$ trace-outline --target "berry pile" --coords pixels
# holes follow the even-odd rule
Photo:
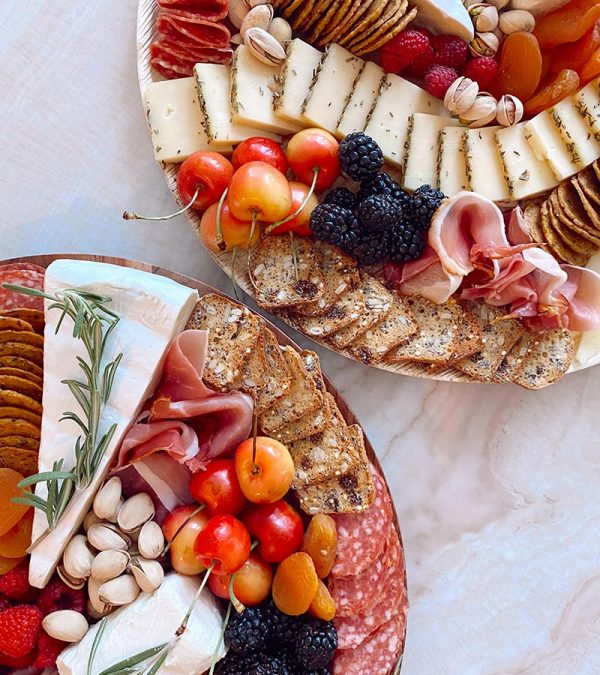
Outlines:
[[[261,606],[246,609],[243,613],[233,617],[226,628],[225,641],[229,651],[226,657],[217,664],[216,675],[328,675],[330,671],[330,664],[337,646],[337,633],[332,623],[313,618],[307,615],[293,617],[280,612],[271,600]]]
[[[444,198],[442,193],[426,185],[421,187],[409,196],[389,174],[381,172],[384,157],[375,141],[360,131],[349,135],[339,146],[339,159],[342,170],[352,179],[360,183],[360,190],[355,194],[343,186],[329,191],[321,205],[316,207],[311,214],[310,226],[315,237],[330,244],[338,246],[364,265],[378,264],[384,261],[401,262],[418,259],[423,253],[432,216]]]

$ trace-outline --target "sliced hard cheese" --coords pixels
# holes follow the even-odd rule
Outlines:
[[[463,127],[454,127],[446,126],[440,132],[440,145],[437,183],[441,191],[448,196],[453,196],[462,191],[468,190],[467,172],[464,148],[464,136],[466,132]]]
[[[229,65],[198,63],[194,68],[194,73],[199,102],[202,113],[204,130],[210,142],[215,145],[229,145],[238,143],[248,138],[260,135],[267,136],[276,140],[282,140],[279,136],[250,126],[233,123],[231,113],[230,84],[231,78]]]
[[[143,403],[154,390],[161,372],[164,357],[172,339],[182,331],[198,299],[197,292],[163,277],[136,270],[110,265],[83,261],[59,260],[47,267],[44,290],[51,294],[66,288],[84,289],[112,298],[110,306],[121,318],[107,341],[106,363],[122,353],[123,357],[116,374],[110,399],[102,411],[100,434],[104,434],[111,425],[116,423],[117,427],[95,475],[87,488],[78,490],[55,528],[48,531],[45,513],[35,510],[28,581],[37,589],[45,586],[61,557],[64,547],[79,527],[107,471],[125,433],[136,417]],[[65,411],[73,411],[85,418],[69,389],[62,381],[66,379],[81,379],[83,375],[76,359],[79,355],[87,360],[82,342],[72,337],[72,321],[67,318],[56,332],[61,312],[46,308],[44,366],[43,411],[39,465],[40,472],[52,470],[55,461],[64,459],[63,470],[70,470],[75,464],[74,448],[81,431],[73,421],[60,419]],[[47,483],[39,483],[35,494],[45,499],[47,495]]]
[[[470,189],[494,201],[505,201],[511,198],[507,182],[504,175],[504,169],[494,135],[499,128],[498,126],[478,129],[468,129],[465,133],[464,142],[468,184]]]
[[[149,85],[144,93],[144,101],[156,160],[167,162],[183,162],[192,152],[217,148],[211,145],[203,128],[203,119],[195,86],[194,77],[155,82]],[[221,152],[231,152],[231,146],[221,145],[217,149]]]
[[[320,51],[300,39],[294,39],[288,43],[286,60],[283,65],[277,81],[278,85],[274,101],[274,109],[276,116],[281,118],[304,126],[302,115],[303,104],[309,92],[323,55]]]
[[[526,129],[524,124],[517,124],[513,126],[500,129],[496,132],[496,139],[511,197],[516,200],[528,198],[556,187],[558,182],[547,163],[538,159],[526,139]]]
[[[554,122],[558,129],[572,161],[579,169],[583,169],[600,157],[600,143],[582,117],[574,102],[571,98],[567,98],[555,105],[550,111]]]
[[[106,617],[104,631],[93,660],[94,673],[99,673],[128,658],[161,644],[171,641],[193,601],[200,584],[200,578],[171,573],[166,576],[161,586],[153,594],[143,593],[131,604],[121,607]],[[223,622],[220,611],[210,590],[204,589],[191,615],[186,631],[174,644],[160,670],[161,675],[199,675],[210,668],[213,654],[217,649]],[[82,675],[86,673],[92,647],[100,626],[97,622],[79,643],[70,646],[62,652],[57,661],[59,675]],[[221,646],[218,653],[218,659],[223,657],[225,649]]]
[[[442,116],[420,113],[415,113],[410,117],[408,137],[406,143],[406,151],[403,184],[405,188],[413,191],[422,185],[427,184],[433,187],[438,187],[437,173],[440,145],[440,132],[444,127],[461,125],[458,120]]]
[[[343,112],[337,128],[337,136],[344,137],[356,131],[363,131],[366,125],[368,116],[375,103],[385,72],[375,63],[368,61],[362,71],[355,85],[351,96]]]
[[[574,97],[575,103],[581,116],[585,121],[588,126],[594,133],[596,140],[600,140],[600,78],[598,78],[579,91]]]
[[[572,158],[565,145],[559,130],[554,123],[550,110],[546,110],[529,121],[525,123],[527,141],[539,159],[548,163],[556,178],[560,181],[578,172],[578,166],[572,160]]]
[[[285,120],[275,115],[273,108],[274,93],[276,86],[276,79],[279,75],[279,70],[262,63],[256,59],[245,45],[241,45],[235,50],[231,71],[231,103],[233,122],[240,124],[244,124],[277,134],[286,135],[294,133],[303,127]]]
[[[371,112],[365,129],[365,133],[375,139],[382,149],[385,159],[395,166],[402,167],[404,158],[409,119],[412,114],[418,112],[440,115],[444,113],[443,102],[431,96],[425,91],[410,82],[390,73],[383,81],[377,100]]]
[[[303,115],[304,121],[322,128],[332,133],[337,133],[338,124],[348,101],[353,91],[354,85],[364,66],[365,62],[342,47],[334,43],[329,46],[320,63],[316,78],[311,87],[303,106]]]

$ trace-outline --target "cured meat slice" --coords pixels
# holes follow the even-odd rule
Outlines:
[[[227,0],[159,0],[159,5],[161,8],[179,16],[186,16],[190,18],[197,18],[209,21],[218,21],[224,19],[228,13]]]
[[[165,11],[159,14],[157,21],[157,29],[160,34],[168,38],[175,40],[182,45],[192,44],[215,48],[229,48],[231,35],[229,31],[224,24],[196,18],[189,18]]]
[[[12,291],[3,287],[4,284],[10,284],[22,286],[39,290],[43,290],[44,286],[44,278],[45,270],[41,267],[28,263],[13,263],[0,266],[0,310],[10,310],[20,308],[43,310],[44,306],[42,298],[25,295]]]
[[[384,482],[372,465],[371,467],[376,489],[376,497],[371,507],[362,513],[334,515],[337,527],[338,537],[338,556],[332,572],[333,576],[341,577],[359,574],[370,566],[380,555],[384,548],[392,519],[393,511],[391,501]]]
[[[382,626],[371,636],[353,649],[338,650],[335,655],[333,665],[333,675],[363,675],[367,673],[371,675],[390,675],[395,667],[401,654],[406,623],[405,615],[399,614]]]
[[[166,39],[151,44],[151,65],[167,79],[173,79],[192,76],[195,64],[200,62],[206,63],[230,64],[233,52],[230,48],[216,48],[190,44],[182,45],[174,40]]]

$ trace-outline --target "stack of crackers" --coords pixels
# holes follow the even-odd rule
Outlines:
[[[546,244],[555,257],[564,262],[579,266],[585,266],[591,257],[600,250],[600,159],[596,162],[555,188],[545,200],[537,200],[527,205],[524,210],[531,234],[535,241]]]
[[[402,31],[416,16],[417,8],[409,9],[407,0],[270,0],[277,13],[289,21],[294,30],[303,34],[307,42],[317,46],[322,46],[335,41],[358,56],[373,52],[381,47]]]
[[[27,477],[37,472],[41,427],[42,413],[44,322],[43,312],[35,309],[18,309],[0,310],[0,467],[7,467],[15,470]]]
[[[254,398],[259,433],[281,441],[289,450],[296,466],[293,484],[302,509],[309,514],[324,513],[355,513],[368,509],[376,496],[361,428],[357,425],[348,426],[334,398],[327,390],[320,367],[319,357],[312,351],[298,352],[291,346],[281,347],[274,333],[266,327],[262,319],[247,308],[223,296],[208,294],[200,299],[186,327],[208,331],[208,356],[203,377],[206,384],[220,391],[239,390]]]

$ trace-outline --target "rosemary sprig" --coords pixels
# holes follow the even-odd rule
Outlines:
[[[38,290],[5,283],[4,288],[27,295],[44,298],[50,301],[49,310],[57,309],[62,312],[56,327],[57,333],[67,315],[73,322],[73,338],[83,341],[88,360],[77,356],[77,362],[84,376],[83,381],[73,379],[63,380],[82,410],[82,415],[71,411],[64,412],[61,420],[72,420],[82,431],[75,444],[75,466],[69,471],[63,470],[63,460],[54,463],[52,471],[40,473],[29,477],[19,484],[22,489],[40,483],[47,483],[47,500],[26,491],[17,501],[45,512],[50,529],[54,528],[64,512],[77,488],[84,489],[89,485],[117,428],[115,423],[100,437],[100,421],[103,406],[108,402],[116,373],[123,355],[119,354],[114,360],[102,367],[108,339],[119,321],[119,316],[107,307],[112,299],[93,293],[75,289],[66,289],[53,295]]]
[[[106,628],[106,616],[98,623],[98,630],[94,638],[90,652],[87,668],[87,675],[92,675],[93,662]]]

